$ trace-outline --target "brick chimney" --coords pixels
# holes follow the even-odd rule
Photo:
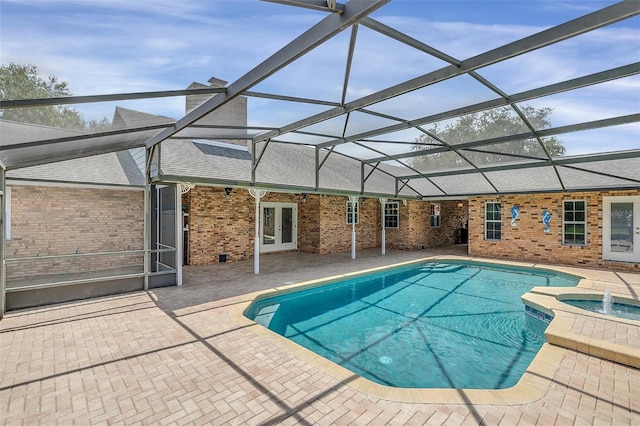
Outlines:
[[[195,124],[206,124],[226,126],[241,126],[246,127],[247,123],[247,98],[240,96],[219,108],[212,113],[198,120]],[[202,139],[207,139],[239,145],[246,146],[246,139],[241,139],[232,140],[217,138],[216,135],[224,135],[240,133],[246,134],[246,131],[235,129],[208,129],[206,132],[208,137]],[[204,102],[216,94],[205,94],[203,95],[190,95],[186,96],[185,112],[188,113]],[[227,82],[223,80],[213,77],[208,80],[209,85],[205,85],[200,83],[195,82],[189,85],[188,89],[208,88],[209,87],[218,88],[226,86]],[[201,128],[198,132],[206,130]]]

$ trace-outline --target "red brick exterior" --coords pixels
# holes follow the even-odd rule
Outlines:
[[[399,202],[399,229],[386,228],[386,246],[391,249],[406,249],[411,250],[454,244],[457,230],[468,221],[469,255],[541,263],[551,263],[639,271],[640,263],[602,261],[602,213],[604,196],[639,196],[640,191],[621,191],[507,195],[498,197],[478,196],[465,201],[440,201],[441,225],[435,228],[430,226],[430,201]],[[12,238],[7,243],[7,259],[77,253],[91,253],[143,249],[143,192],[113,189],[12,186]],[[189,229],[187,249],[191,266],[218,263],[220,254],[227,254],[227,261],[243,260],[253,257],[255,228],[255,201],[245,189],[234,189],[227,201],[223,188],[198,186],[183,196],[183,205]],[[351,225],[346,222],[347,196],[308,195],[305,202],[301,194],[268,192],[261,202],[298,203],[297,250],[321,254],[351,251]],[[141,256],[93,257],[85,258],[8,262],[7,281],[33,276],[91,271],[142,264]],[[588,208],[586,246],[562,245],[562,200],[586,200]],[[357,249],[381,247],[381,204],[375,197],[360,201],[359,222],[356,226]],[[500,241],[484,240],[484,206],[489,200],[502,202],[502,237]],[[551,232],[544,234],[541,219],[543,208],[552,213]],[[521,206],[516,228],[510,226],[510,209],[515,204]]]
[[[469,254],[473,256],[481,256],[519,261],[525,261],[593,267],[604,267],[614,269],[640,271],[640,264],[608,261],[602,261],[602,221],[604,196],[639,196],[640,191],[611,191],[609,192],[583,192],[540,194],[507,195],[498,197],[473,197],[469,199]],[[562,217],[564,200],[585,200],[587,205],[587,244],[583,246],[562,245]],[[486,202],[502,202],[502,238],[498,241],[489,241],[484,239],[484,215]],[[551,229],[549,233],[543,233],[542,214],[544,208],[552,214],[550,225]],[[510,224],[510,208],[516,204],[520,205],[520,213],[514,228]]]
[[[144,191],[67,187],[11,186],[11,239],[6,242],[6,259],[42,256],[107,252],[143,249],[143,216]],[[40,275],[67,274],[108,269],[130,265],[142,265],[142,255],[118,255],[20,261],[7,261],[7,281]]]
[[[253,256],[253,243],[255,231],[255,201],[245,189],[234,189],[227,201],[223,188],[197,186],[183,197],[183,204],[188,215],[189,231],[189,265],[206,265],[219,261],[218,254],[226,254],[226,261],[244,260]],[[351,250],[351,226],[346,220],[347,197],[309,194],[304,202],[301,194],[267,192],[260,202],[298,203],[298,250],[321,254],[336,252],[347,252]],[[386,234],[387,247],[401,249],[416,249],[451,244],[455,241],[455,232],[466,220],[466,207],[457,207],[457,201],[441,201],[442,225],[436,229],[429,226],[429,202],[409,201],[406,207],[400,201],[400,229],[387,229]],[[377,198],[367,198],[359,203],[359,221],[356,227],[356,239],[357,249],[381,247],[381,204]]]
[[[386,228],[386,241],[389,248],[413,250],[454,244],[457,230],[465,225],[467,217],[467,201],[419,201],[409,200],[406,207],[400,200],[399,205],[399,225],[398,229]],[[439,227],[431,227],[430,206],[434,203],[440,204],[441,223]]]
[[[205,265],[217,262],[219,254],[227,254],[227,260],[242,260],[252,255],[252,243],[254,232],[254,206],[247,191],[234,191],[227,201],[223,189],[203,186],[196,186],[182,199],[188,213],[189,235],[189,256],[191,265]]]
[[[335,252],[346,252],[351,251],[352,225],[347,223],[347,205],[348,197],[328,196],[321,196],[319,217],[320,227],[320,247],[319,254],[325,254]],[[360,249],[376,247],[380,246],[380,232],[379,203],[377,199],[368,199],[364,201],[360,200],[358,222],[355,226],[356,236],[356,248]]]

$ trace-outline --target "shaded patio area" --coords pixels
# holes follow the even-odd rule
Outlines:
[[[560,360],[552,375],[543,378],[547,389],[543,396],[523,405],[506,400],[501,404],[472,404],[461,390],[459,404],[441,404],[430,401],[396,402],[354,389],[347,378],[339,380],[304,360],[300,353],[290,352],[250,326],[239,325],[229,314],[234,307],[249,300],[255,292],[278,286],[432,256],[450,255],[466,257],[466,245],[435,250],[405,251],[390,250],[382,257],[377,250],[360,250],[355,261],[346,252],[322,256],[298,252],[261,257],[261,275],[254,275],[251,261],[184,268],[184,285],[10,312],[0,324],[2,359],[0,371],[0,422],[7,425],[44,423],[115,424],[383,424],[631,424],[640,421],[640,370],[563,348],[547,345],[547,350]],[[640,275],[634,274],[564,267],[560,269],[591,278],[594,288],[609,287],[630,297],[640,292]],[[632,345],[640,342],[640,327],[627,327],[620,337]],[[598,320],[586,314],[580,320],[582,329],[595,328]]]

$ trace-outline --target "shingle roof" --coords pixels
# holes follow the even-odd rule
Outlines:
[[[11,170],[7,172],[7,179],[19,179],[84,183],[122,185],[144,185],[144,177],[129,154],[125,152],[112,152],[103,154],[58,162]],[[10,140],[18,143],[25,140],[35,140],[75,136],[81,133],[72,131],[23,123],[9,122],[0,120],[3,139],[7,132],[17,135]]]

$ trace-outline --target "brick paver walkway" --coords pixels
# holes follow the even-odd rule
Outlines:
[[[425,256],[426,252],[391,252],[384,259],[368,251],[356,262],[344,258],[349,254],[332,255],[325,258],[297,254],[263,257],[263,274],[255,278],[250,263],[223,264],[210,267],[185,269],[185,285],[19,311],[9,312],[0,323],[0,423],[8,425],[55,424],[249,424],[355,425],[422,424],[552,425],[557,424],[640,424],[640,370],[565,349],[561,362],[550,381],[549,390],[542,399],[523,405],[476,405],[391,402],[354,390],[347,380],[341,382],[286,351],[249,327],[241,327],[229,317],[229,308],[248,299],[247,293],[289,282],[351,270],[365,269],[383,261],[389,263]]]

